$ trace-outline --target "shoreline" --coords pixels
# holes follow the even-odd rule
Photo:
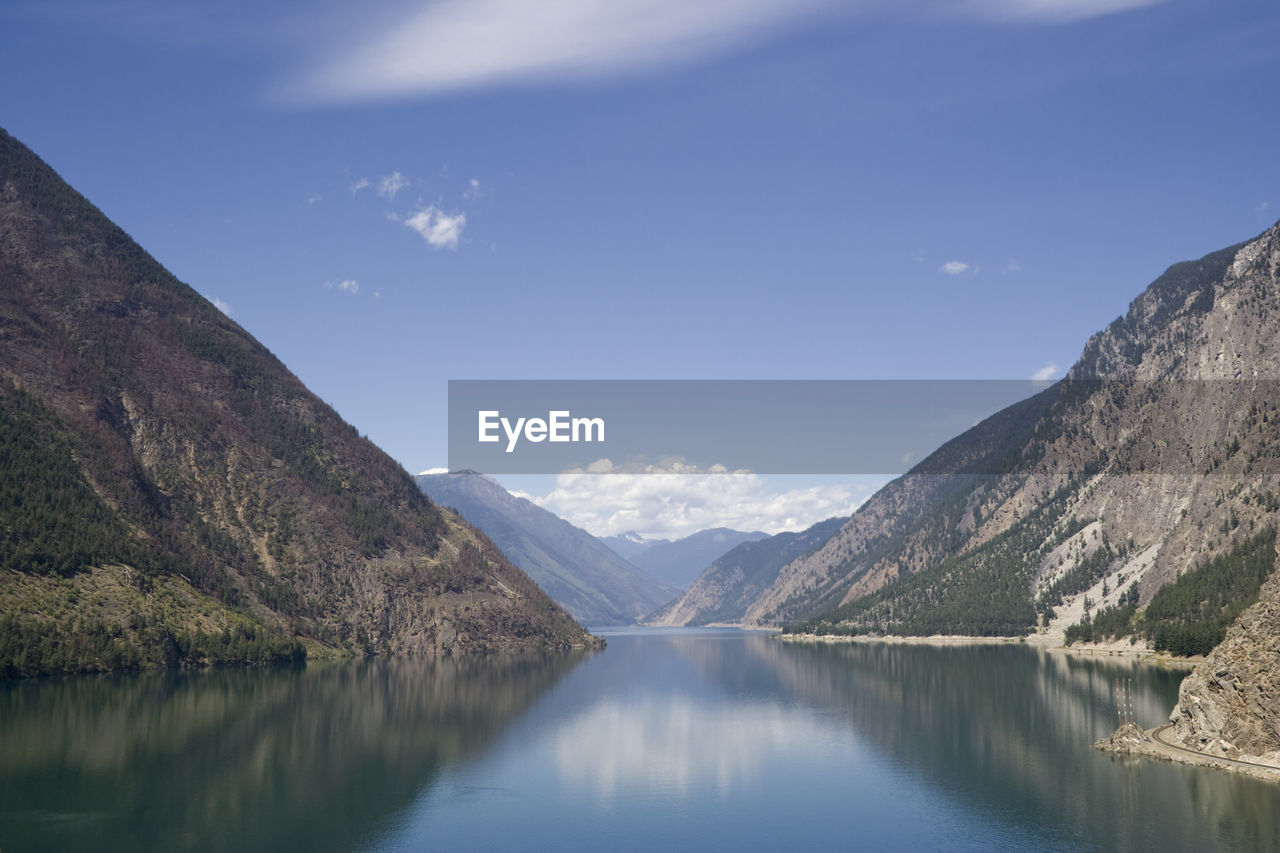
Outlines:
[[[1280,783],[1280,766],[1258,756],[1242,755],[1236,759],[1204,753],[1166,740],[1163,736],[1173,725],[1166,724],[1150,729],[1142,729],[1130,723],[1131,728],[1126,732],[1123,727],[1114,734],[1093,745],[1095,749],[1120,756],[1137,756],[1184,765],[1206,767],[1231,772],[1274,783]]]
[[[902,636],[785,634],[775,633],[775,637],[783,642],[818,643],[855,643],[949,647],[992,645],[1022,645],[1050,652],[1085,657],[1121,657],[1164,667],[1177,667],[1191,669],[1204,660],[1202,656],[1181,658],[1140,646],[1124,644],[1084,644],[1069,646],[1056,644],[1042,635],[998,637],[955,635]]]

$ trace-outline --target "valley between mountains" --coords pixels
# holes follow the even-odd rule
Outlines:
[[[579,624],[730,625],[829,636],[1034,636],[1051,643],[1117,643],[1206,657],[1183,685],[1170,736],[1202,752],[1280,764],[1280,582],[1275,575],[1280,479],[1280,224],[1240,244],[1171,267],[1137,295],[1125,314],[1088,340],[1065,379],[976,424],[874,494],[851,515],[778,535],[715,528],[675,542],[596,538],[473,471],[412,477],[311,392],[257,340],[157,262],[19,141],[0,131],[0,673],[9,677],[375,654],[452,655],[601,647]]]

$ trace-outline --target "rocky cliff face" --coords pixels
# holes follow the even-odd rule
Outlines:
[[[580,645],[590,641],[582,630],[479,533],[428,500],[399,466],[345,423],[244,330],[163,268],[20,143],[0,130],[0,486],[0,560],[0,648],[12,671],[96,669],[202,659],[239,659],[283,636],[364,651],[450,653],[506,648]]]
[[[1170,716],[1174,737],[1186,747],[1222,757],[1259,761],[1280,767],[1280,575],[1274,575],[1263,587],[1259,601],[1244,613],[1228,631],[1226,639],[1181,683],[1178,702]]]

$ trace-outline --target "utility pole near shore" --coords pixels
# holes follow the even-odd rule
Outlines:
[[[1116,678],[1113,682],[1113,695],[1115,699],[1120,728],[1130,724],[1136,724],[1132,698],[1132,679],[1124,679]]]

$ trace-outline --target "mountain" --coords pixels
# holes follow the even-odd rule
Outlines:
[[[594,536],[524,499],[512,495],[492,479],[473,472],[417,475],[416,484],[437,503],[452,507],[480,529],[513,561],[574,617],[587,624],[631,624],[671,598],[673,592],[618,555]]]
[[[600,537],[600,541],[616,553],[624,558],[629,560],[655,545],[668,543],[670,540],[647,538],[633,531],[606,537]]]
[[[742,622],[749,625],[792,623],[798,630],[841,633],[1036,634],[1045,640],[1139,641],[1180,654],[1209,653],[1184,682],[1172,716],[1174,736],[1191,749],[1280,762],[1280,576],[1275,572],[1280,511],[1280,241],[1279,223],[1254,239],[1169,268],[1133,301],[1125,315],[1091,338],[1065,380],[965,432],[866,502],[825,546],[783,568],[774,584],[749,605]]]
[[[717,559],[675,600],[645,620],[646,624],[659,626],[704,625],[714,623],[741,621],[749,605],[774,582],[784,566],[815,551],[827,542],[846,522],[848,518],[836,517],[818,523],[802,532],[786,532],[763,539],[744,542]]]
[[[184,663],[292,658],[330,648],[375,652],[448,654],[524,648],[562,648],[595,642],[480,533],[427,499],[399,466],[343,421],[242,328],[160,265],[22,144],[0,130],[0,576],[0,674],[95,670]]]
[[[818,552],[785,566],[775,583],[748,606],[743,622],[749,625],[793,624],[810,631],[1021,635],[1037,629],[1061,638],[1074,626],[1086,639],[1119,635],[1187,648],[1208,642],[1224,610],[1209,613],[1204,567],[1241,578],[1232,607],[1247,606],[1260,581],[1245,579],[1277,522],[1280,395],[1280,289],[1275,274],[1280,226],[1255,239],[1170,268],[1133,301],[1127,313],[1091,339],[1067,379],[975,426],[877,493]]]
[[[712,528],[672,541],[660,540],[629,558],[632,563],[659,581],[679,591],[688,586],[716,559],[744,542],[767,538],[768,534],[759,531],[753,532],[736,531],[726,528]]]

